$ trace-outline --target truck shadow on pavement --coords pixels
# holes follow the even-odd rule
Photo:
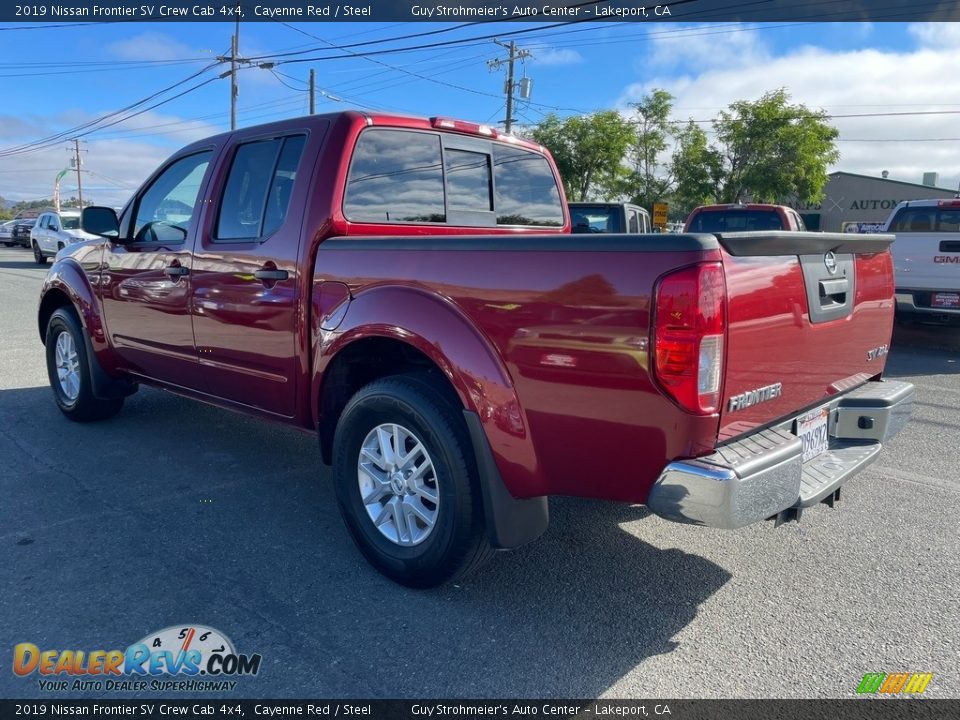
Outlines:
[[[204,624],[231,637],[239,653],[263,655],[259,675],[240,678],[232,697],[595,697],[649,657],[671,651],[700,606],[732,577],[724,568],[677,548],[659,548],[637,536],[656,537],[660,520],[635,506],[560,498],[551,501],[551,527],[539,541],[517,551],[497,554],[489,565],[463,581],[427,592],[400,588],[371,569],[353,546],[339,518],[328,470],[322,469],[314,436],[143,389],[116,419],[86,426],[67,422],[54,408],[48,387],[0,391],[0,462],[6,471],[0,485],[6,499],[0,506],[0,584],[6,621],[0,635],[0,662],[9,667],[13,644],[27,641],[59,648],[123,648],[152,632],[173,625]],[[0,697],[37,697],[37,680],[0,672]]]

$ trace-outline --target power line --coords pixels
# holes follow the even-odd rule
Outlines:
[[[7,157],[40,150],[58,144],[67,136],[78,137],[83,137],[93,132],[118,124],[170,102],[196,90],[220,78],[212,77],[179,93],[105,124],[100,124],[105,121],[127,112],[195,78],[218,63],[214,63],[206,68],[173,85],[156,92],[142,100],[83,124],[33,142],[0,151],[0,157]]]

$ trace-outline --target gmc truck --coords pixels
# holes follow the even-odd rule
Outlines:
[[[662,235],[572,234],[557,170],[544,148],[469,122],[349,112],[288,120],[212,137],[183,148],[153,174],[118,215],[111,208],[84,208],[83,227],[98,238],[61,250],[42,287],[37,320],[55,401],[65,417],[78,422],[110,418],[141,383],[316,433],[346,527],[359,549],[380,571],[400,583],[425,588],[462,576],[498,549],[514,548],[537,538],[548,526],[548,496],[567,495],[645,504],[659,516],[696,525],[736,529],[765,519],[792,520],[811,505],[838,500],[841,485],[872,461],[910,416],[913,386],[881,379],[893,327],[893,277],[889,236],[777,232]]]
[[[905,201],[897,204],[880,231],[894,233],[897,239],[893,250],[896,284],[895,293],[897,314],[900,319],[960,325],[960,199],[946,200],[929,199]]]

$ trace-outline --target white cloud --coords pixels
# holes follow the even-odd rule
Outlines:
[[[211,49],[199,49],[190,47],[169,35],[158,32],[148,31],[121,41],[113,42],[106,48],[109,52],[124,60],[141,60],[151,61],[184,59],[202,57],[209,55],[212,60],[215,55]]]
[[[204,121],[186,120],[177,116],[148,112],[116,127],[106,129],[101,133],[91,135],[83,144],[83,172],[84,197],[101,204],[122,205],[159,164],[177,149],[193,141],[221,132],[222,128]],[[39,151],[5,157],[0,175],[0,195],[9,200],[28,200],[52,197],[54,180],[60,169],[69,167],[70,154],[65,141]],[[74,114],[63,125],[44,127],[28,124],[27,131],[17,137],[2,138],[2,149],[30,142],[41,136],[57,132],[63,127],[76,125],[95,117]],[[64,177],[61,187],[62,197],[76,196],[76,174],[71,172]]]
[[[770,51],[758,31],[749,26],[724,24],[720,26],[713,25],[685,26],[672,31],[653,34],[653,52],[635,67],[639,71],[648,70],[652,67],[661,68],[684,68],[711,69],[764,63],[770,57]]]
[[[813,109],[823,109],[834,116],[830,121],[840,132],[840,161],[831,169],[877,176],[886,169],[893,179],[920,183],[924,171],[940,172],[940,187],[955,188],[960,180],[960,142],[905,142],[911,139],[958,138],[957,114],[844,117],[837,116],[960,110],[960,76],[954,71],[960,61],[960,27],[945,28],[941,25],[915,25],[910,30],[922,45],[913,51],[894,52],[875,49],[834,50],[806,47],[779,54],[768,52],[749,32],[717,37],[711,44],[717,61],[698,56],[701,50],[679,48],[675,39],[656,41],[650,57],[657,57],[665,46],[671,61],[659,66],[658,74],[649,76],[625,88],[617,104],[623,109],[654,88],[664,88],[675,96],[674,119],[709,119],[736,100],[757,100],[763,93],[785,87],[794,103],[802,103]],[[679,61],[691,60],[692,64],[683,64],[683,76],[669,71]]]
[[[908,26],[908,33],[918,40],[919,44],[924,47],[935,48],[957,48],[960,44],[960,23],[945,22],[943,23],[915,23]]]
[[[561,48],[547,48],[536,49],[533,53],[532,64],[544,66],[557,66],[579,64],[583,62],[584,60],[580,53],[573,49]]]

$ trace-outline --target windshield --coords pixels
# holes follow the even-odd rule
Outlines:
[[[778,213],[772,210],[726,210],[722,211],[702,211],[696,215],[688,230],[690,232],[723,232],[773,230],[780,230],[784,229],[782,221]]]
[[[62,229],[67,230],[76,230],[80,229],[80,216],[62,216],[61,221]]]
[[[623,232],[620,221],[620,214],[617,208],[571,208],[572,233],[618,233]]]

